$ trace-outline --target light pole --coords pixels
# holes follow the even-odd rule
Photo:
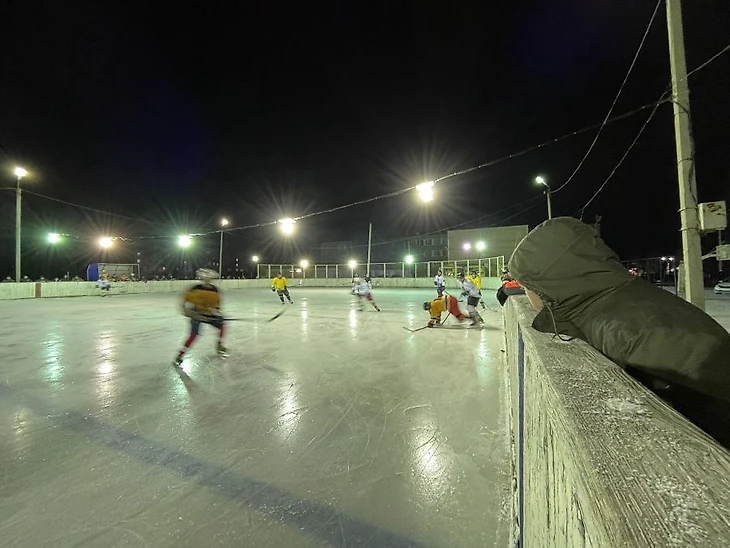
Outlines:
[[[223,242],[224,232],[221,228],[220,235],[219,260],[219,264],[218,265],[221,279],[223,276],[222,262],[223,248]],[[230,223],[225,218],[221,220],[221,227],[225,227]]]
[[[535,178],[535,182],[540,185],[544,186],[544,193],[546,196],[547,200],[548,220],[552,219],[551,202],[551,189],[542,176],[538,176]]]
[[[309,265],[309,261],[305,259],[303,260],[301,260],[300,264],[302,271],[302,278],[305,279],[306,279],[306,269]]]
[[[16,167],[14,171],[16,178],[16,243],[15,250],[16,282],[21,282],[21,217],[22,213],[21,198],[21,192],[20,182],[23,177],[27,175],[27,171],[21,167]]]
[[[252,258],[253,263],[255,264],[256,270],[256,279],[260,278],[259,277],[259,264],[258,266],[259,260],[259,256],[257,255],[253,255]]]
[[[353,259],[350,259],[348,262],[348,266],[350,267],[351,271],[351,279],[354,279],[354,270],[357,266],[357,261]]]

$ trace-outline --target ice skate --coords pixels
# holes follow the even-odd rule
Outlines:
[[[216,350],[219,355],[224,355],[228,353],[227,348],[220,343],[217,344]]]
[[[173,364],[173,367],[177,368],[181,366],[183,362],[183,357],[182,355],[178,355],[173,361],[172,366]]]

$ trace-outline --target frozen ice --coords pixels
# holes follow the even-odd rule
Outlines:
[[[264,321],[283,308],[275,294],[263,288],[223,292],[223,313],[242,320],[228,323],[226,358],[215,354],[216,330],[206,325],[179,371],[172,367],[172,359],[187,335],[188,321],[179,314],[180,294],[148,294],[0,302],[0,537],[4,546],[374,546],[505,546],[508,540],[510,495],[508,409],[501,349],[503,340],[501,308],[486,294],[485,329],[439,328],[410,333],[402,327],[423,327],[429,318],[420,305],[435,292],[423,290],[376,289],[373,294],[382,312],[367,307],[361,313],[347,289],[293,288],[293,304],[279,320]]]

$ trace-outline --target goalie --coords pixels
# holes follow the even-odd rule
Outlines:
[[[445,294],[432,300],[423,303],[424,310],[430,313],[431,318],[427,325],[430,328],[442,325],[441,316],[444,312],[448,313],[444,321],[452,314],[459,322],[464,322],[469,319],[468,316],[464,315],[461,311],[458,304],[458,299],[448,294]]]

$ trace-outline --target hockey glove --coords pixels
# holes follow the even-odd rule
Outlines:
[[[273,286],[271,289],[272,292],[276,292],[276,290]]]

